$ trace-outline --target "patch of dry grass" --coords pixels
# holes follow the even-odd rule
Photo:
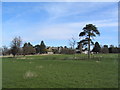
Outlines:
[[[30,71],[25,72],[25,74],[23,76],[24,79],[28,79],[37,77],[38,76],[35,72],[28,70]]]
[[[36,66],[37,69],[42,69],[43,67],[41,64],[40,66]]]

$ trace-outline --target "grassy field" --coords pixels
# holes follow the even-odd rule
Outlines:
[[[92,56],[93,58],[90,60],[86,60],[87,55],[76,55],[76,60],[73,60],[73,55],[40,55],[28,56],[22,57],[24,56],[19,56],[15,58],[8,57],[4,57],[2,60],[3,64],[3,83],[2,81],[3,88],[117,88],[118,86],[118,55],[116,54],[100,54]]]

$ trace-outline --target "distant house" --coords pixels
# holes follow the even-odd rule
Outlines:
[[[55,54],[52,52],[48,51],[47,54]]]
[[[57,47],[48,47],[47,49],[47,53],[50,54],[58,54],[59,52],[59,48]]]
[[[47,49],[48,53],[50,51],[52,51],[52,47],[47,47]]]
[[[53,54],[52,49],[52,47],[47,47],[47,54]]]
[[[78,49],[76,49],[76,53],[80,53],[82,52]]]
[[[88,54],[88,51],[86,50],[81,53]]]

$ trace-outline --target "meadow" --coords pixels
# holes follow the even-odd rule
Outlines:
[[[73,55],[40,55],[22,56],[18,56],[14,58],[12,57],[3,57],[2,60],[2,85],[3,88],[117,88],[118,86],[118,54],[102,54],[92,55],[92,59],[88,60],[86,55],[78,54],[80,55],[75,55],[75,61]]]

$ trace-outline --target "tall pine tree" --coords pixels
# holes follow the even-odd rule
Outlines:
[[[42,42],[41,40],[40,49],[40,54],[42,54],[46,53],[46,47],[43,40]]]

